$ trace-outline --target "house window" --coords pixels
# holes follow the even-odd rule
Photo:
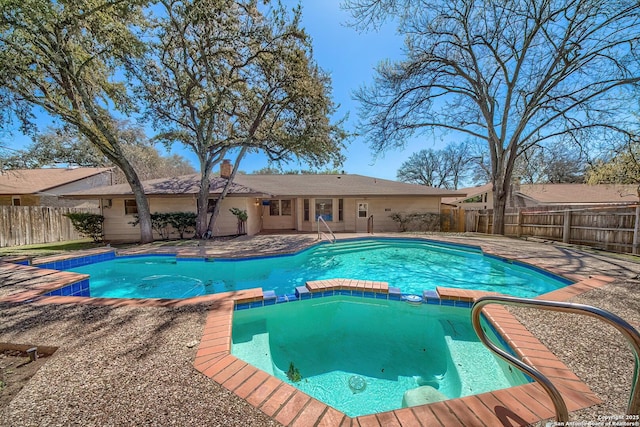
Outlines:
[[[281,200],[281,215],[286,216],[291,216],[292,214],[292,200],[286,199],[288,200]]]
[[[279,200],[271,200],[269,206],[269,212],[270,216],[279,216],[280,214],[280,205]]]
[[[135,200],[136,199],[126,199],[128,200],[124,200],[125,214],[128,215],[138,214],[137,204]]]
[[[342,199],[338,199],[338,221],[343,221],[344,219],[343,211],[344,205],[344,200]]]
[[[291,216],[292,212],[292,201],[287,199],[285,200],[270,200],[269,208],[270,216]]]
[[[316,199],[315,204],[315,210],[316,220],[320,215],[326,222],[333,221],[333,199]]]
[[[358,203],[358,218],[367,218],[368,214],[368,203]]]
[[[12,205],[15,206],[21,206],[21,200],[19,196],[17,197],[13,197],[12,200]]]
[[[303,201],[304,221],[309,221],[310,217],[310,203],[309,199],[304,199]]]
[[[207,209],[207,213],[213,213],[216,205],[217,203],[217,199],[208,199]]]

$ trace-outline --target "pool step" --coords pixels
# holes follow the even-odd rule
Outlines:
[[[317,255],[332,255],[356,252],[377,249],[388,248],[393,246],[385,242],[372,241],[364,241],[362,242],[353,242],[330,244],[326,244],[316,249],[314,253]]]
[[[462,339],[455,339],[450,336],[445,336],[445,340],[450,352],[451,358],[453,364],[452,368],[456,370],[460,380],[461,386],[460,397],[482,393],[496,389],[511,387],[511,381],[516,381],[519,372],[510,378],[506,376],[504,371],[496,357],[488,351],[481,342]],[[479,370],[492,373],[491,378],[479,378],[475,373]]]
[[[251,339],[252,361],[253,365],[258,368],[273,376],[274,372],[271,352],[270,347],[270,340],[268,332],[258,334],[254,334]],[[233,354],[237,357],[242,358],[242,354]]]

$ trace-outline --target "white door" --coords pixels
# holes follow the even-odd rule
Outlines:
[[[356,201],[356,232],[367,232],[367,225],[369,214],[369,209],[368,202],[364,201]]]

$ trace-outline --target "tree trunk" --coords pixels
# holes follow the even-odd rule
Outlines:
[[[134,194],[136,202],[141,236],[140,241],[142,243],[149,243],[153,241],[153,231],[151,223],[150,209],[147,197],[146,197],[143,186],[137,174],[129,162],[125,160],[116,163],[120,168],[124,174]]]
[[[492,234],[504,235],[505,229],[505,216],[508,194],[509,179],[503,178],[494,181],[493,190],[493,223]]]
[[[209,229],[212,230],[219,215],[220,208],[223,200],[226,196],[232,184],[234,179],[240,163],[247,150],[247,146],[243,146],[234,163],[232,172],[223,190],[218,199],[213,212],[210,218],[209,223]]]
[[[208,203],[210,188],[210,167],[205,166],[201,175],[200,188],[197,199],[196,233],[195,238],[202,238],[208,235],[208,231],[212,230],[209,226],[207,219],[208,211]]]
[[[492,234],[504,235],[505,231],[505,221],[506,201],[506,197],[499,200],[494,196],[493,217],[493,223]]]

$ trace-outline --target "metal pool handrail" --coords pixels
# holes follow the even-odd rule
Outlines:
[[[623,335],[630,345],[633,352],[635,360],[633,381],[628,405],[627,414],[640,414],[640,334],[626,321],[613,313],[591,306],[580,304],[502,296],[486,296],[478,299],[472,306],[472,323],[475,331],[482,342],[486,346],[500,357],[537,381],[545,390],[552,400],[556,414],[556,420],[562,422],[568,421],[568,410],[562,397],[554,385],[539,371],[499,348],[489,340],[480,324],[480,316],[482,309],[485,305],[494,304],[527,307],[560,312],[587,315],[601,320],[617,329]]]
[[[317,219],[318,239],[316,240],[320,240],[322,236],[326,238],[332,243],[336,243],[336,237],[335,235],[321,215],[319,215]],[[321,231],[320,226],[321,223],[323,223],[331,235],[331,238],[325,233]]]

